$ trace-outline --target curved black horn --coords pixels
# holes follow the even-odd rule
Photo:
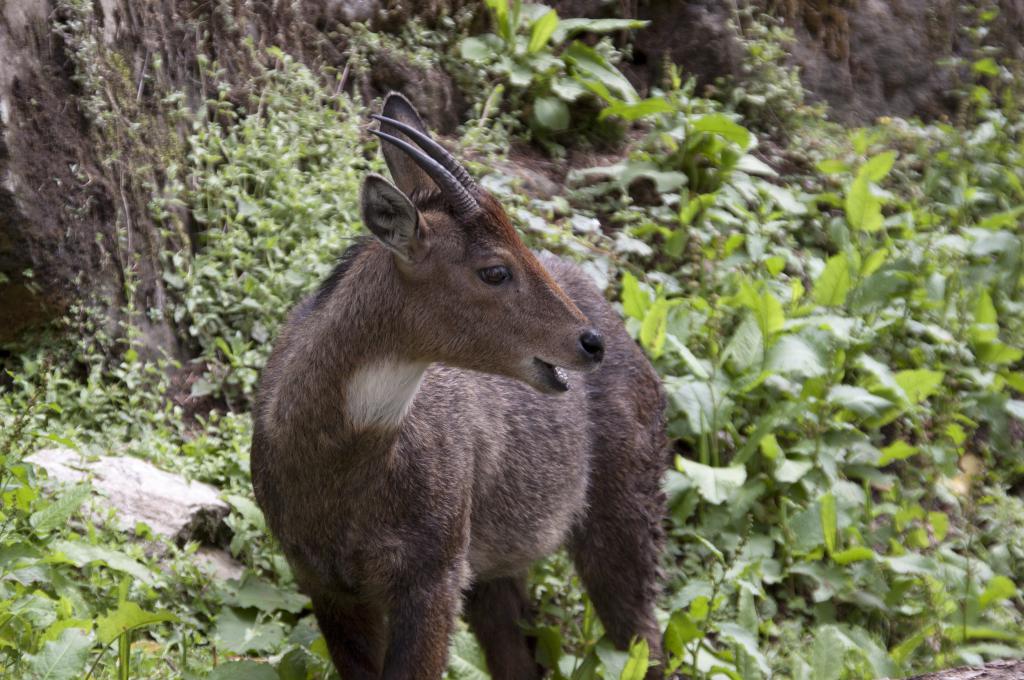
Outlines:
[[[478,190],[475,182],[463,166],[440,144],[428,135],[416,128],[404,122],[378,114],[371,114],[371,118],[396,128],[415,141],[429,156],[439,163],[447,170],[467,189],[475,195]]]
[[[427,173],[451,202],[453,207],[460,216],[470,217],[475,215],[481,211],[481,207],[469,190],[458,181],[452,173],[435,160],[427,156],[423,151],[399,138],[378,130],[370,131],[380,138],[394,145],[403,151]]]

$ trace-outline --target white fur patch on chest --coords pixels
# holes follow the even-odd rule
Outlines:
[[[404,417],[422,380],[427,364],[397,361],[381,361],[357,368],[351,376],[345,388],[345,415],[354,428],[378,427],[397,427]]]

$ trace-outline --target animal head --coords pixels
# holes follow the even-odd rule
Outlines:
[[[602,359],[604,348],[601,336],[520,239],[499,201],[476,184],[462,165],[430,136],[413,106],[402,96],[392,92],[385,101],[382,114],[373,116],[381,126],[372,132],[382,139],[383,153],[394,183],[377,174],[368,176],[361,190],[362,220],[394,259],[411,331],[424,359],[518,379],[545,393],[563,392],[569,388],[564,369],[585,370],[595,367]]]

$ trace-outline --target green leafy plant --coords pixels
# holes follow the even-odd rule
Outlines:
[[[637,98],[634,88],[615,65],[616,51],[607,43],[592,47],[579,40],[569,40],[575,35],[583,32],[598,34],[642,28],[647,22],[624,19],[560,19],[555,10],[537,4],[524,4],[519,0],[488,0],[487,4],[496,32],[464,38],[458,48],[462,58],[485,69],[492,79],[504,88],[509,109],[520,112],[529,130],[541,141],[550,141],[569,133],[583,136],[609,134],[598,129],[600,122],[604,120],[598,113],[601,101],[594,93],[610,93],[627,102],[635,102]]]

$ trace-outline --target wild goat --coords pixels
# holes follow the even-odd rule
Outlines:
[[[371,173],[361,189],[362,220],[375,237],[351,245],[319,290],[292,310],[263,373],[255,410],[251,463],[255,495],[312,606],[343,680],[441,678],[455,618],[463,609],[496,679],[522,680],[542,676],[520,624],[530,610],[524,581],[530,564],[565,544],[611,640],[623,648],[635,637],[646,639],[656,660],[661,657],[660,636],[653,609],[658,587],[664,501],[660,489],[665,447],[662,394],[658,377],[601,293],[578,267],[550,255],[536,256],[524,246],[503,209],[426,130],[417,112],[402,95],[388,95],[376,133],[395,184]]]

